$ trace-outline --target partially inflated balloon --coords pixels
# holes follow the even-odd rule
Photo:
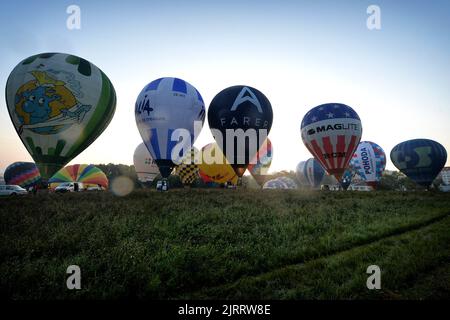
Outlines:
[[[225,183],[230,182],[234,185],[236,185],[238,181],[238,177],[218,146],[217,144],[213,143],[207,145],[202,148],[202,161],[198,165],[200,170],[200,174],[204,182],[209,182],[202,177],[207,177],[208,180],[218,183]]]
[[[362,132],[362,128],[360,119],[357,113],[350,107],[344,104],[334,103],[329,103],[318,106],[310,110],[304,117],[301,124],[301,133],[302,139],[305,145],[314,157],[321,163],[322,167],[326,169],[328,173],[335,176],[337,180],[340,180],[348,165],[354,153],[361,138]]]
[[[149,184],[154,180],[159,173],[159,169],[155,161],[151,156],[147,148],[144,143],[139,144],[134,153],[133,158],[134,165],[138,180],[144,185]]]
[[[344,190],[347,190],[351,183],[353,178],[353,172],[351,169],[347,169],[342,176],[341,180],[339,182],[341,186]]]
[[[263,189],[295,189],[298,187],[297,186],[293,180],[289,178],[285,177],[281,177],[267,181],[263,186]]]
[[[202,127],[205,116],[205,109],[203,100],[197,89],[185,81],[180,79],[167,77],[158,79],[151,82],[142,90],[137,99],[135,109],[135,113],[136,121],[140,134],[152,157],[156,162],[163,178],[167,178],[170,174],[176,163],[179,164],[180,160],[186,155],[181,151],[189,152]],[[197,124],[198,131],[194,133],[194,125]],[[179,134],[186,133],[187,137]],[[184,129],[182,133],[179,129]]]
[[[285,184],[288,189],[297,189],[298,187],[298,186],[295,182],[295,181],[288,177],[286,177],[282,176],[277,178],[278,180],[283,182]]]
[[[278,179],[272,179],[268,181],[263,185],[263,189],[287,189],[287,187],[283,182]]]
[[[318,161],[313,158],[311,158],[306,161],[298,163],[296,174],[300,182],[305,185],[315,188],[319,186],[323,179],[325,171],[322,167]]]
[[[433,181],[445,165],[447,158],[447,153],[444,147],[439,143],[435,141],[427,139],[415,139],[403,142],[395,146],[390,153],[391,160],[397,168],[407,176],[418,184],[426,187],[430,186]]]
[[[267,137],[272,125],[273,115],[271,104],[265,95],[258,90],[248,86],[233,86],[223,90],[214,97],[209,107],[208,114],[208,119],[209,125],[217,142],[238,176],[242,176],[251,161]],[[215,132],[216,131],[220,132],[220,136]]]
[[[359,143],[350,163],[350,167],[366,182],[366,184],[375,188],[380,180],[386,165],[386,157],[385,153],[381,147],[375,143],[368,141],[363,141]]]
[[[77,56],[59,53],[44,53],[27,58],[18,64],[11,73],[8,79],[6,87],[6,100],[10,116],[18,134],[27,149],[35,161],[42,177],[46,180],[91,144],[100,135],[110,122],[114,114],[116,102],[116,94],[111,82],[101,70],[91,63]]]
[[[305,161],[301,161],[296,167],[296,177],[298,181],[299,181],[301,185],[307,186],[309,184],[308,180],[307,180],[305,175],[303,174],[303,170]]]
[[[60,183],[69,182],[78,182],[82,183],[86,186],[100,186],[104,188],[108,188],[108,180],[105,174],[102,170],[97,167],[93,165],[79,164],[67,166],[57,172],[54,176],[49,179],[50,187],[55,189]]]
[[[13,185],[18,185],[24,188],[28,188],[33,186],[39,184],[41,180],[41,177],[38,169],[34,163],[30,162],[14,162],[5,169],[4,175],[4,179],[6,184]]]
[[[192,147],[190,155],[189,153],[175,169],[175,174],[179,176],[181,180],[184,185],[190,185],[196,181],[199,177],[199,168],[195,161],[196,154],[198,153],[198,150]]]
[[[258,184],[261,186],[263,185],[267,178],[268,173],[273,157],[273,153],[272,144],[268,137],[265,143],[261,146],[257,153],[249,165],[248,168],[249,171]]]
[[[200,170],[199,171],[199,175],[201,180],[206,184],[215,184],[215,182],[207,175]]]

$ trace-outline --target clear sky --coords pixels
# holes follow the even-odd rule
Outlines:
[[[450,153],[450,1],[351,0],[269,1],[256,0],[198,1],[50,1],[15,1],[0,3],[0,87],[4,88],[9,74],[17,63],[31,55],[44,52],[63,52],[78,55],[97,65],[108,75],[116,89],[118,100],[116,112],[111,124],[97,140],[70,163],[118,163],[131,164],[136,146],[142,141],[135,124],[134,105],[137,95],[148,82],[164,76],[174,76],[186,80],[199,90],[208,106],[215,94],[231,85],[244,84],[257,88],[270,99],[275,114],[270,136],[275,151],[271,171],[294,170],[298,162],[311,157],[301,140],[300,123],[305,113],[314,106],[329,102],[340,102],[352,106],[362,119],[363,139],[378,143],[388,154],[397,143],[414,138],[427,138],[439,141]],[[0,92],[0,173],[13,161],[32,161],[18,137],[8,115],[3,88]],[[367,7],[373,3],[381,8],[381,30],[370,30],[366,27]],[[68,30],[66,8],[73,3],[81,8],[81,30]],[[194,145],[200,148],[213,140],[206,122],[200,137]],[[387,169],[395,169],[389,159]]]

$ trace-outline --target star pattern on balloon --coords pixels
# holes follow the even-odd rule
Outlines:
[[[352,109],[346,105],[342,104],[338,104],[332,103],[334,104],[325,104],[313,109],[308,112],[302,122],[301,127],[304,127],[311,124],[316,122],[333,118],[335,119],[344,118],[356,119],[360,120],[360,119],[356,112]]]

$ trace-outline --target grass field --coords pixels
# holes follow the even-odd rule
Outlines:
[[[90,298],[210,299],[214,298],[231,299],[425,299],[450,298],[450,194],[431,193],[353,192],[313,192],[277,190],[228,190],[184,189],[163,193],[147,190],[136,191],[122,199],[109,193],[45,194],[32,197],[0,199],[0,281],[1,295],[10,299],[69,299]],[[382,269],[382,290],[368,290],[366,286],[366,268],[374,263]],[[66,267],[75,264],[81,267],[82,290],[67,290],[66,285]]]

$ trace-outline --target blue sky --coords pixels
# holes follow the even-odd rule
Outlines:
[[[117,90],[118,102],[115,117],[104,133],[71,163],[132,163],[133,150],[141,141],[134,119],[134,103],[139,92],[148,82],[163,76],[176,76],[189,82],[201,92],[207,106],[217,92],[231,85],[244,84],[258,88],[270,99],[274,111],[274,122],[270,135],[274,148],[273,170],[294,169],[297,163],[311,156],[301,141],[300,124],[304,114],[314,106],[328,102],[342,102],[351,106],[359,113],[363,126],[363,140],[371,140],[382,146],[387,154],[399,142],[414,138],[429,138],[438,141],[450,152],[450,138],[448,126],[450,118],[450,1],[366,1],[362,0],[326,1],[127,1],[18,1],[0,4],[0,87],[4,88],[7,77],[16,64],[28,56],[42,52],[63,52],[79,55],[98,65],[109,77]],[[31,159],[14,130],[5,105],[4,90],[0,90],[0,173],[11,162]],[[81,30],[67,30],[66,25],[66,9],[71,3],[81,7]],[[369,31],[366,26],[367,8],[372,3],[381,8],[381,30]],[[206,124],[195,146],[200,147],[214,140]],[[388,169],[394,169],[392,163],[388,160]]]

